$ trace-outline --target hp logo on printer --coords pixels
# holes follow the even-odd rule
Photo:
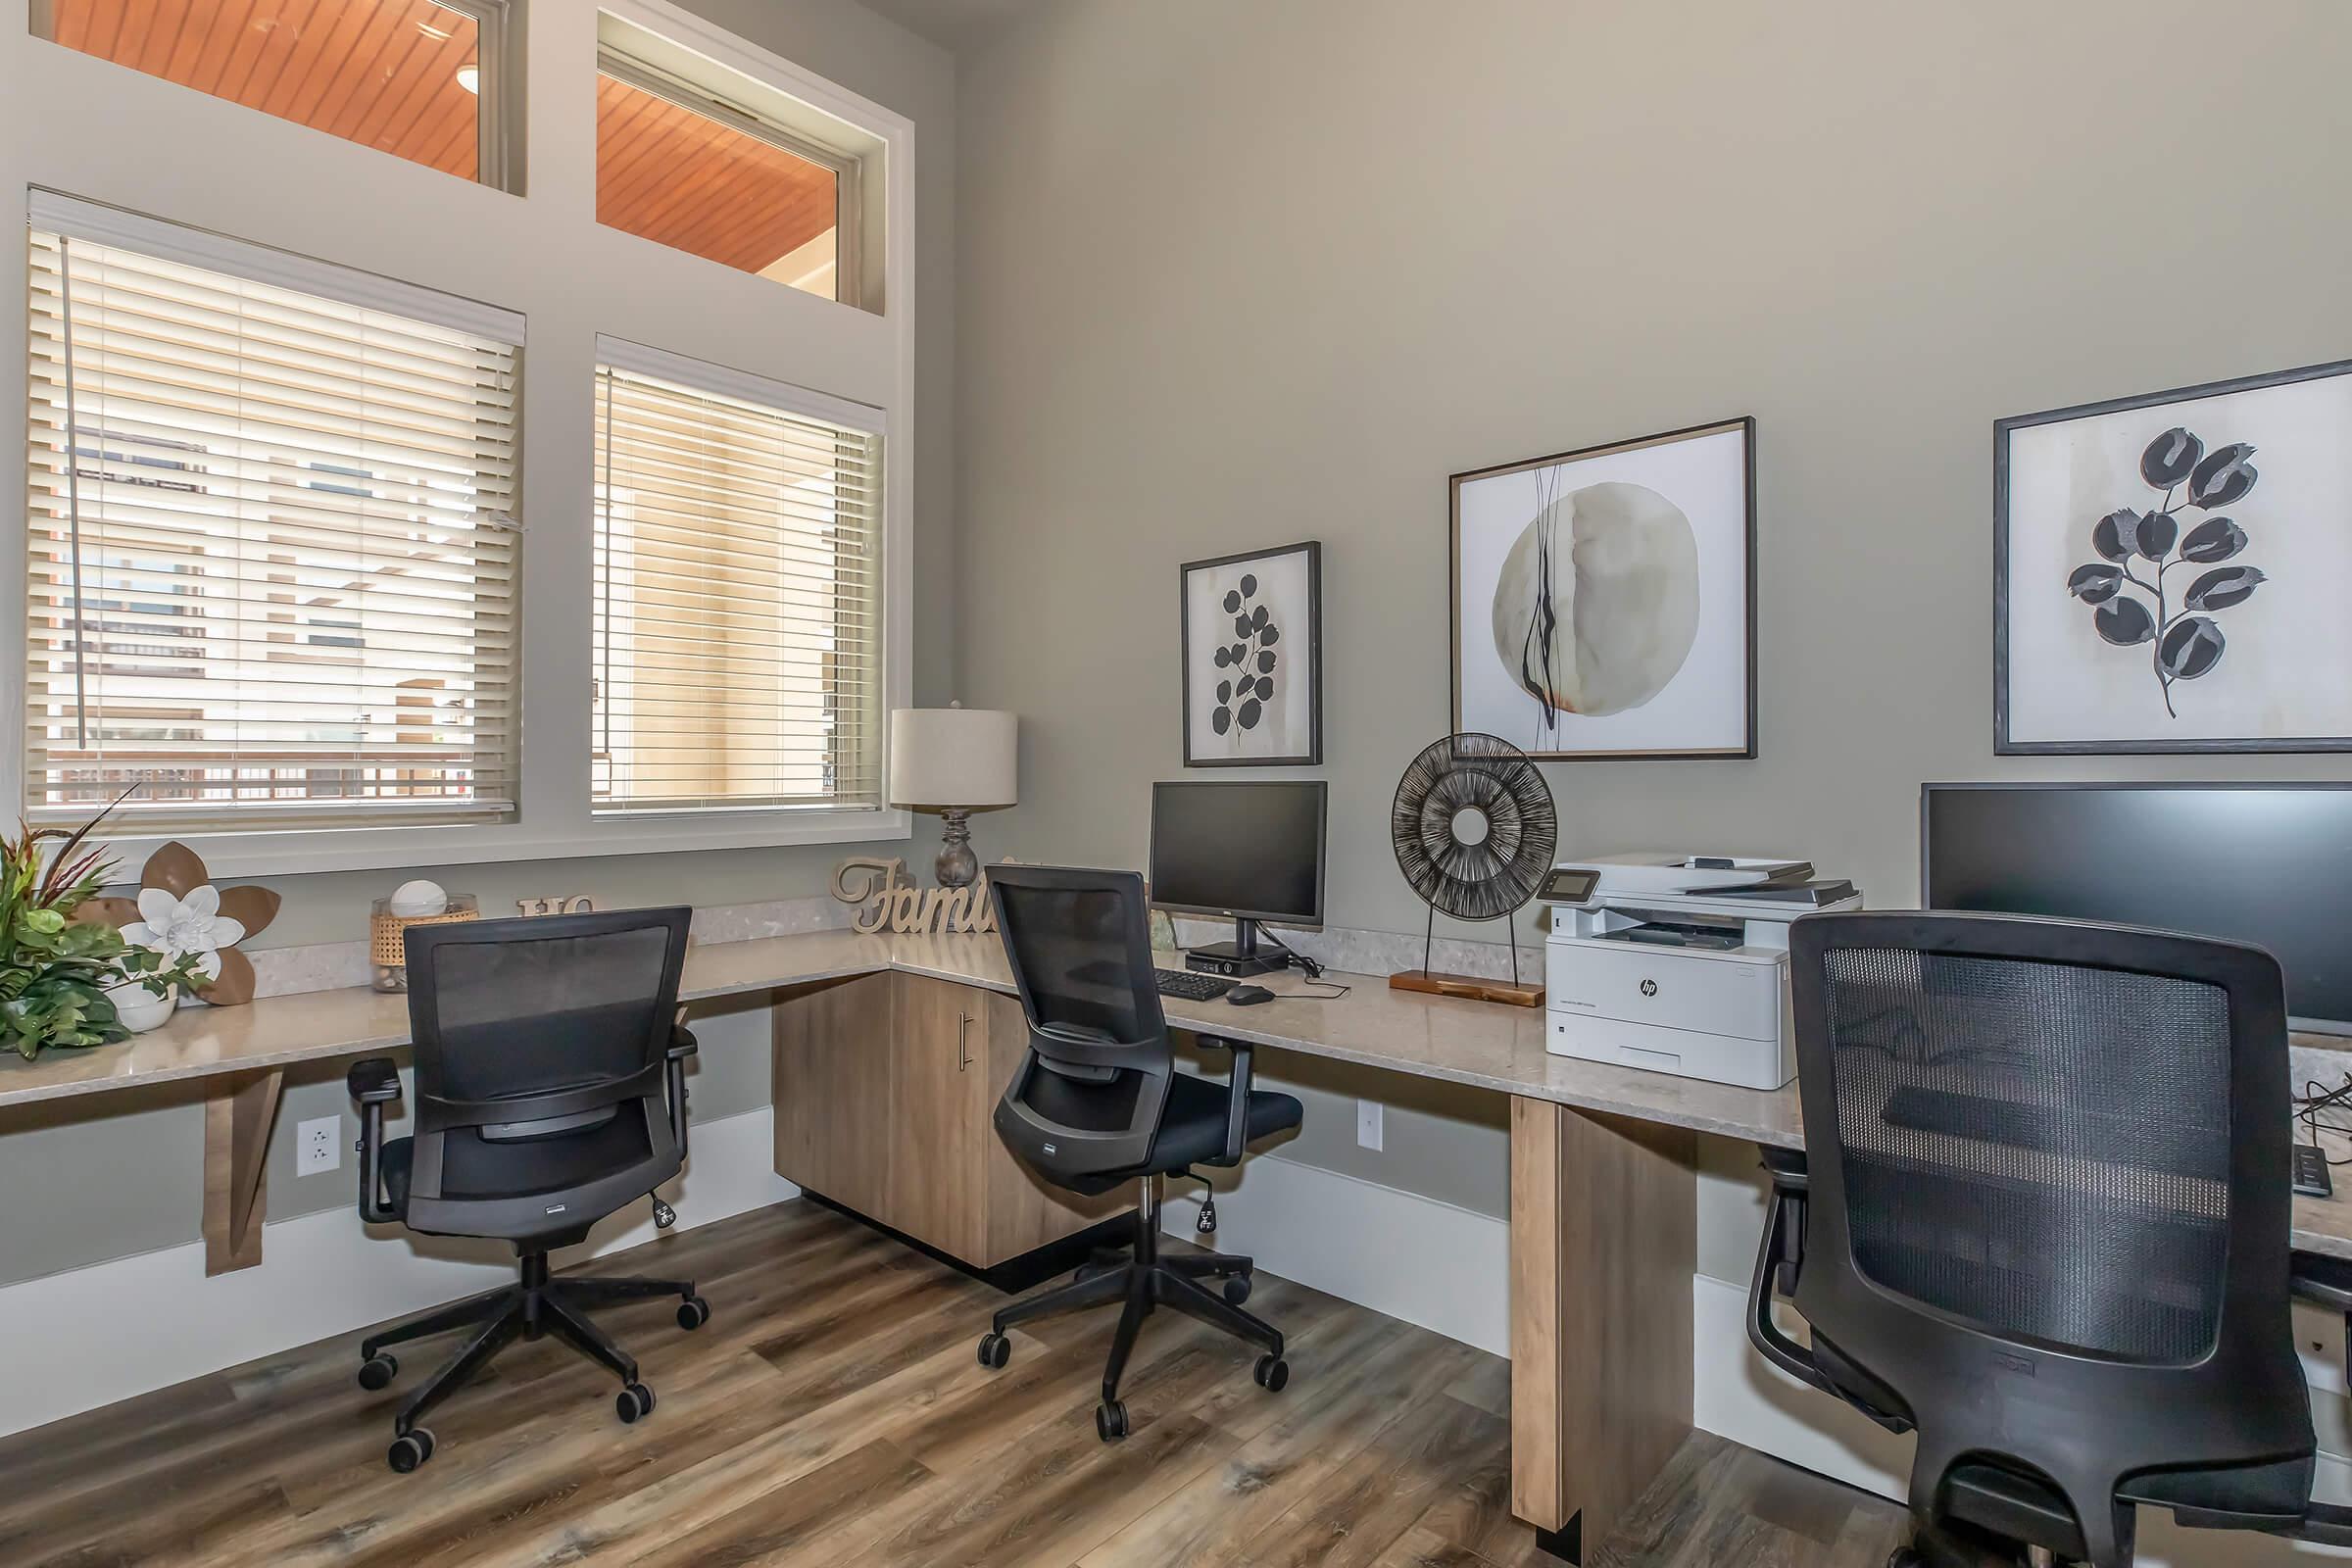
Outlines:
[[[1658,994],[1658,986],[1654,979],[1645,978],[1640,982],[1640,993],[1646,998],[1653,997]]]

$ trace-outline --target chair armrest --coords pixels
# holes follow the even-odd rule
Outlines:
[[[1229,1041],[1219,1037],[1200,1035],[1195,1038],[1200,1046],[1227,1051],[1232,1058],[1226,1132],[1223,1150],[1218,1157],[1205,1162],[1216,1167],[1238,1167],[1246,1152],[1249,1102],[1252,1078],[1253,1046],[1250,1043]]]
[[[1747,1330],[1751,1345],[1771,1363],[1819,1391],[1842,1397],[1819,1367],[1810,1349],[1785,1335],[1773,1320],[1775,1295],[1792,1295],[1801,1271],[1806,1195],[1801,1186],[1783,1185],[1783,1171],[1768,1161],[1775,1183],[1751,1285]],[[1793,1173],[1798,1183],[1804,1182],[1801,1171]]]
[[[682,1025],[673,1025],[670,1042],[665,1052],[666,1071],[665,1080],[669,1118],[674,1144],[682,1159],[688,1148],[687,1092],[685,1070],[686,1060],[698,1054],[699,1046],[695,1036]]]
[[[355,1062],[347,1074],[347,1090],[360,1107],[362,1134],[359,1146],[359,1211],[368,1223],[391,1223],[403,1216],[382,1199],[380,1173],[385,1106],[401,1098],[396,1064],[387,1057],[370,1057]]]
[[[396,1063],[389,1057],[369,1057],[355,1062],[347,1072],[347,1089],[352,1099],[362,1104],[390,1102],[401,1098]]]

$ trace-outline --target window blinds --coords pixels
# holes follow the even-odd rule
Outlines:
[[[122,811],[142,828],[189,830],[491,818],[512,814],[515,781],[515,405],[520,319],[480,306],[36,192],[30,225],[26,807],[34,819],[79,818],[128,790]]]
[[[600,343],[596,411],[593,806],[600,812],[881,806],[880,436],[874,412],[622,344]]]

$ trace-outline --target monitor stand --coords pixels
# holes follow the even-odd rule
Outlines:
[[[1289,966],[1288,956],[1279,951],[1261,952],[1258,943],[1258,922],[1245,916],[1236,919],[1236,940],[1188,950],[1185,958],[1187,968],[1232,978],[1241,978],[1283,970]]]

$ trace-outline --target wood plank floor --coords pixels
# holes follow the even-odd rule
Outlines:
[[[606,1310],[599,1319],[638,1356],[659,1407],[635,1427],[614,1419],[612,1379],[551,1341],[515,1347],[430,1419],[439,1449],[420,1472],[395,1475],[383,1463],[393,1409],[455,1347],[446,1339],[405,1348],[399,1382],[377,1395],[357,1388],[355,1333],[0,1441],[0,1562],[12,1565],[631,1565],[662,1568],[856,1564],[881,1568],[1149,1568],[1329,1564],[1339,1568],[1512,1568],[1548,1562],[1507,1511],[1507,1364],[1434,1335],[1264,1274],[1251,1302],[1290,1336],[1291,1387],[1268,1396],[1249,1377],[1252,1352],[1172,1313],[1153,1318],[1123,1389],[1135,1433],[1117,1446],[1098,1442],[1090,1415],[1114,1313],[1091,1312],[1015,1331],[1012,1365],[990,1374],[972,1353],[997,1293],[815,1204],[796,1201],[661,1240],[593,1264],[594,1271],[697,1278],[714,1313],[700,1333],[681,1333],[662,1301]],[[1698,1436],[1593,1561],[1617,1568],[1740,1564],[1765,1568],[1877,1568],[1902,1525],[1892,1505]]]

